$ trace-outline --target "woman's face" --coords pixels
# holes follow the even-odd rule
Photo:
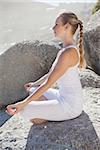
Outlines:
[[[56,38],[57,37],[61,39],[63,39],[64,35],[65,35],[66,31],[65,25],[63,25],[61,17],[58,17],[55,22],[55,24],[53,28],[52,28],[54,32]]]

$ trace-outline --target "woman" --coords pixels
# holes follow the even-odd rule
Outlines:
[[[11,115],[16,115],[14,114],[19,113],[25,120],[30,121],[35,124],[40,124],[48,121],[60,121],[72,119],[77,117],[81,114],[83,109],[82,96],[82,88],[78,72],[78,65],[80,69],[81,68],[86,68],[86,65],[84,57],[84,52],[82,42],[83,44],[83,25],[82,23],[74,13],[70,12],[64,12],[57,17],[53,30],[56,37],[60,39],[63,43],[63,48],[59,51],[55,60],[48,74],[45,75],[37,81],[32,83],[29,83],[25,84],[25,90],[29,92],[29,96],[24,100],[20,102],[10,105],[7,106],[7,108],[6,112]],[[78,49],[75,44],[74,41],[73,37],[79,26],[80,31],[79,50]],[[56,82],[58,83],[59,89],[57,89],[49,88]]]

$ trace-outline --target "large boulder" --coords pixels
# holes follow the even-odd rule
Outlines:
[[[84,40],[85,56],[86,60],[88,65],[92,67],[90,68],[94,68],[93,69],[99,76],[100,74],[100,11],[97,12],[93,15],[91,17],[87,25],[86,30],[84,34]]]
[[[6,51],[2,54],[0,56],[0,103],[1,105],[5,105],[21,100],[26,97],[27,97],[27,94],[24,89],[24,84],[28,82],[37,80],[38,79],[46,73],[48,72],[51,65],[55,58],[58,51],[59,51],[58,47],[37,41],[33,42],[29,42],[28,41],[20,43],[19,43],[13,46]]]
[[[95,73],[95,72],[88,69],[84,69],[84,71],[81,71],[79,72],[80,78],[81,83],[83,88],[86,87],[100,88],[100,76]]]

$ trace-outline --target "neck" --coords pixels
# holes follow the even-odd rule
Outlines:
[[[71,37],[65,38],[63,41],[63,47],[69,46],[70,45],[74,45],[75,43],[75,41],[72,36]]]

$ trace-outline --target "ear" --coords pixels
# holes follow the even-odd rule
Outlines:
[[[66,30],[70,25],[69,23],[66,23],[65,26]]]

